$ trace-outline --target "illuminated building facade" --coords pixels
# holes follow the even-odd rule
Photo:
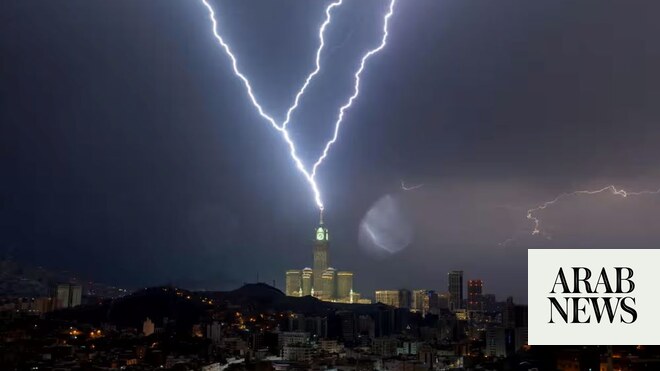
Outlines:
[[[375,293],[375,298],[376,302],[379,302],[391,306],[398,308],[400,307],[400,295],[399,290],[376,290]]]
[[[413,298],[412,294],[409,290],[405,289],[399,290],[379,290],[375,291],[375,301],[391,306],[398,308],[405,308],[409,309],[413,308]]]
[[[350,300],[351,294],[353,287],[353,273],[346,271],[338,271],[337,274],[337,299],[345,301],[346,300]]]
[[[322,285],[322,276],[324,272],[328,267],[328,247],[329,243],[328,238],[328,229],[324,226],[322,220],[315,232],[315,236],[313,252],[313,287],[316,289],[321,289]]]
[[[419,289],[417,290],[413,290],[412,299],[412,304],[411,311],[420,313],[425,316],[429,311],[430,307],[429,298],[429,294],[428,290]]]
[[[302,270],[302,296],[306,296],[311,295],[312,291],[313,283],[313,271],[312,269],[307,267]]]
[[[322,292],[319,296],[324,300],[331,300],[336,298],[337,276],[337,271],[333,268],[327,268],[322,275],[322,282],[321,284]]]
[[[359,300],[359,294],[353,292],[353,273],[348,271],[337,271],[335,268],[329,267],[329,233],[323,222],[322,215],[319,224],[314,232],[313,253],[313,263],[312,268],[305,268],[301,270],[288,270],[286,273],[286,295],[291,296],[306,296],[310,295],[325,301],[334,301],[350,303],[357,302],[357,297]]]

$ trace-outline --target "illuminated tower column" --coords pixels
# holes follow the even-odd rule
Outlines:
[[[322,295],[321,300],[331,300],[336,298],[337,276],[336,269],[332,268],[328,268],[323,272],[322,277],[323,282],[322,283]]]
[[[339,271],[337,274],[337,298],[341,300],[350,301],[350,294],[353,288],[353,273],[346,271]]]
[[[313,281],[313,270],[310,268],[304,268],[302,272],[302,295],[305,296],[311,295],[312,291],[313,284],[312,279]]]
[[[320,223],[316,230],[316,235],[313,252],[313,287],[315,291],[322,291],[322,277],[323,273],[328,267],[328,229],[324,227],[323,222],[322,213],[321,211]]]

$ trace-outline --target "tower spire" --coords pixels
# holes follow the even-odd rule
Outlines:
[[[323,209],[320,209],[320,225],[323,225]]]

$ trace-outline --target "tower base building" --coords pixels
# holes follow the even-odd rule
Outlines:
[[[285,280],[286,284],[285,293],[289,296],[313,296],[325,301],[352,303],[355,296],[359,297],[359,294],[353,291],[354,276],[352,272],[346,271],[339,271],[329,266],[329,233],[323,222],[323,216],[321,211],[319,224],[315,230],[315,237],[313,243],[313,261],[312,268],[305,268],[301,270],[295,269],[287,270]]]

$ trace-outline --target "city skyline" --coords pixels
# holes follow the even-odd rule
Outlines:
[[[325,223],[332,229],[332,265],[355,273],[361,292],[390,288],[445,288],[446,272],[463,269],[465,276],[483,279],[490,293],[526,300],[526,248],[647,248],[659,245],[660,196],[619,197],[607,192],[565,198],[531,215],[543,221],[538,236],[528,213],[560,195],[612,186],[631,192],[659,189],[657,105],[653,104],[660,82],[656,66],[660,53],[656,45],[658,3],[646,2],[628,6],[606,1],[595,13],[588,4],[544,1],[500,5],[424,0],[414,4],[398,1],[389,26],[388,44],[364,69],[360,96],[346,115],[341,134],[317,179],[324,191]],[[155,4],[72,0],[76,6],[64,7],[54,3],[9,2],[1,6],[9,21],[0,24],[0,52],[4,56],[0,114],[0,168],[3,173],[0,254],[20,261],[70,271],[121,287],[145,287],[169,282],[194,289],[231,289],[257,279],[283,287],[283,270],[309,266],[309,230],[315,226],[318,213],[307,184],[292,165],[286,146],[255,112],[212,33],[208,12],[201,2],[162,1]],[[221,20],[222,34],[230,43],[266,110],[283,118],[297,88],[314,65],[320,27],[328,3],[213,2]],[[301,159],[311,164],[331,135],[337,108],[351,92],[360,57],[381,40],[386,1],[345,1],[334,13],[322,57],[323,70],[309,87],[290,125]]]
[[[321,1],[263,0],[11,0],[0,2],[0,368],[11,370],[271,371],[628,370],[660,369],[660,346],[656,346],[654,264],[660,244],[660,80],[660,1],[325,0]]]

